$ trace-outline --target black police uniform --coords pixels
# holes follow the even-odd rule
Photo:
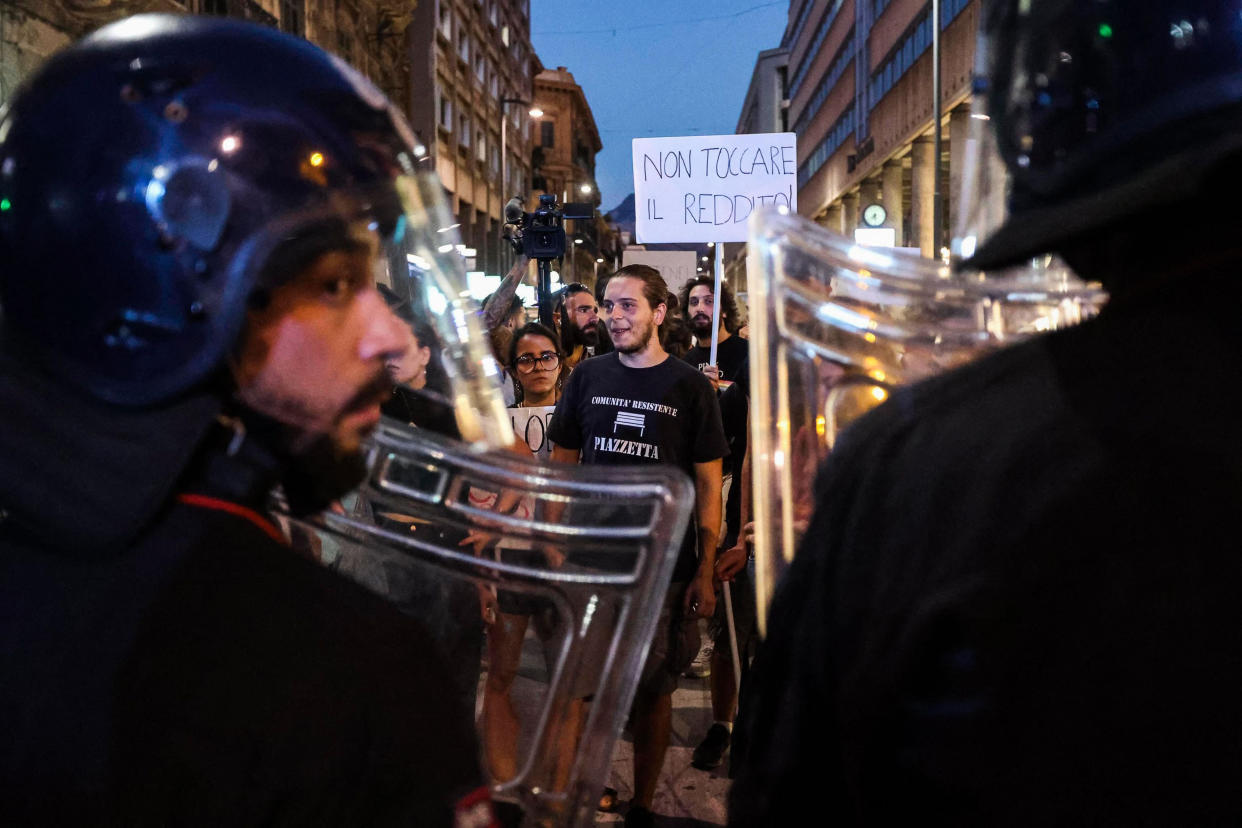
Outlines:
[[[2,824],[233,825],[451,825],[485,797],[470,717],[455,716],[447,666],[420,626],[366,591],[291,551],[264,511],[266,495],[283,470],[277,455],[252,436],[229,456],[233,433],[215,426],[179,482],[168,485],[178,462],[150,462],[169,454],[151,446],[169,440],[156,431],[127,454],[107,445],[107,438],[80,440],[64,435],[88,423],[107,431],[105,408],[86,401],[66,406],[65,392],[41,393],[38,383],[0,382],[6,425],[0,436],[0,501],[7,518],[0,526],[0,791]],[[146,519],[141,480],[164,480],[169,487]]]
[[[1242,356],[1236,276],[1225,269],[1193,276],[1204,295],[1171,288],[1132,298],[1118,294],[1097,320],[995,354],[962,370],[903,390],[843,435],[820,478],[815,519],[772,604],[768,639],[760,649],[739,720],[750,743],[729,798],[732,825],[792,825],[811,808],[831,824],[1074,825],[1197,825],[1242,823],[1236,780],[1242,772],[1242,656],[1236,632],[1242,622],[1242,565],[1236,527],[1242,489],[1242,406],[1233,377]],[[1207,309],[1200,295],[1220,300]]]

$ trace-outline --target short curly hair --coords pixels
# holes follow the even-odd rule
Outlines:
[[[727,284],[722,282],[721,287],[721,317],[727,331],[731,334],[737,333],[741,326],[741,318],[736,299],[731,289]],[[689,296],[694,287],[705,286],[714,293],[715,283],[713,277],[702,276],[690,280],[683,285],[679,295],[682,315],[689,315]]]

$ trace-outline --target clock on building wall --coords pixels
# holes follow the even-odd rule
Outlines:
[[[862,213],[862,219],[865,224],[870,227],[880,227],[885,221],[888,214],[882,205],[873,203],[865,207]]]

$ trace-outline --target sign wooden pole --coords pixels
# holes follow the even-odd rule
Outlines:
[[[719,298],[721,294],[721,288],[723,277],[723,260],[722,253],[723,243],[715,243],[715,252],[712,328],[709,362],[712,366],[717,366],[717,358],[721,305]]]

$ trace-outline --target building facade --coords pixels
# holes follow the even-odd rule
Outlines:
[[[505,99],[531,101],[533,77],[540,68],[529,39],[529,0],[0,0],[0,105],[12,94],[21,79],[55,51],[108,22],[142,12],[172,12],[222,15],[262,23],[308,39],[356,66],[404,110],[428,152],[425,164],[440,174],[466,247],[477,251],[471,266],[492,274],[502,273],[509,263],[500,238],[504,202],[510,197],[529,193],[531,129],[527,106],[516,103],[502,104]],[[501,164],[502,137],[506,147],[507,164]]]
[[[925,257],[941,256],[957,216],[957,203],[971,117],[969,101],[979,0],[942,0],[940,4],[941,58],[941,122],[934,124],[931,3],[926,0],[793,0],[782,45],[789,48],[788,121],[798,138],[798,211],[841,234],[851,235],[860,224],[860,212],[873,203],[885,207],[884,226],[893,228],[897,246],[918,248]],[[945,216],[938,237],[933,228],[934,200],[938,178]],[[942,157],[934,158],[935,129],[941,130]]]
[[[532,151],[532,202],[541,193],[554,194],[561,204],[571,202],[589,204],[592,210],[592,218],[567,222],[567,254],[562,266],[561,279],[566,283],[577,281],[593,286],[597,271],[616,266],[616,232],[599,213],[600,196],[595,177],[595,156],[603,147],[592,111],[583,91],[567,67],[540,71],[534,80],[534,101],[543,113],[537,122]]]
[[[476,252],[471,268],[496,276],[507,271],[511,255],[501,237],[504,204],[515,195],[525,196],[529,191],[532,124],[529,112],[534,94],[532,80],[541,67],[530,43],[530,0],[421,0],[415,9],[409,35],[412,88],[407,98],[411,124],[429,151],[426,162],[438,174],[449,197],[463,243]]]
[[[328,2],[297,0],[88,0],[0,0],[0,105],[12,95],[20,81],[52,53],[105,24],[133,14],[152,12],[211,14],[249,20],[271,26],[305,38],[353,63],[396,101],[409,98],[410,61],[404,38],[412,16],[414,0],[335,0]]]
[[[752,75],[735,130],[735,134],[780,133],[788,131],[788,102],[786,92],[788,80],[789,50],[786,46],[762,51],[757,56]],[[724,246],[723,255],[725,266],[724,279],[743,299],[747,291],[746,254],[746,243],[729,243]]]

